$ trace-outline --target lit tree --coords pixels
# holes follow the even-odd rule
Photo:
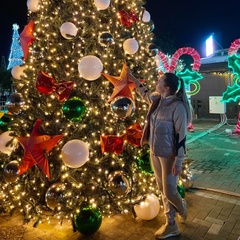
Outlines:
[[[9,62],[7,69],[10,69],[14,67],[15,66],[19,66],[23,64],[23,59],[22,61],[23,55],[23,53],[22,48],[19,41],[19,35],[18,31],[19,27],[17,24],[13,24],[13,31],[12,42],[10,51]]]
[[[154,60],[157,50],[149,48],[153,38],[153,24],[142,0],[112,0],[110,4],[106,1],[97,0],[93,1],[57,0],[42,0],[36,5],[29,5],[29,22],[21,36],[25,59],[24,74],[21,79],[15,82],[17,93],[8,107],[15,117],[11,124],[11,129],[15,137],[6,134],[5,141],[11,140],[13,151],[8,145],[1,149],[1,173],[2,209],[9,211],[19,207],[24,214],[25,220],[29,220],[34,217],[38,220],[44,218],[44,210],[51,210],[59,219],[70,218],[85,204],[97,206],[102,215],[129,212],[136,201],[152,193],[158,196],[157,189],[149,162],[149,153],[147,148],[139,148],[139,141],[147,109],[133,90],[135,85],[127,78],[126,65],[130,67],[135,75],[144,80],[151,89],[158,74]],[[18,171],[9,171],[17,167]]]

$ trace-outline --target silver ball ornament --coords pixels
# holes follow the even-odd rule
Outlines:
[[[186,190],[192,187],[193,185],[193,174],[188,170],[184,170],[181,175],[180,178],[180,179],[182,182],[182,184],[185,189]]]
[[[111,34],[107,32],[103,33],[99,36],[99,44],[100,42],[101,46],[106,47],[108,47],[114,43],[113,37],[112,34]]]
[[[115,116],[120,119],[123,119],[130,116],[134,114],[135,110],[135,105],[133,101],[129,98],[122,96],[117,96],[111,103],[111,109]]]
[[[52,210],[54,210],[58,208],[61,208],[66,200],[65,198],[66,190],[66,186],[62,183],[53,183],[48,189],[45,195],[45,200],[48,207]]]
[[[6,103],[7,109],[13,114],[18,114],[21,110],[24,104],[24,102],[22,100],[22,96],[18,93],[13,93],[9,96],[9,100]]]
[[[119,198],[124,197],[131,191],[131,181],[129,177],[122,171],[118,171],[118,170],[109,174],[108,179],[108,188],[110,191],[110,192],[114,194],[114,196]]]
[[[157,55],[158,53],[158,47],[154,44],[152,43],[148,45],[148,52],[151,57],[153,57]]]
[[[3,177],[6,182],[11,183],[15,182],[18,178],[19,176],[18,171],[19,163],[16,161],[12,161],[8,163],[5,167],[3,173]]]

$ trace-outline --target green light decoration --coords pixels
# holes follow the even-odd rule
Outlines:
[[[234,102],[238,102],[240,99],[240,85],[237,83],[233,84],[235,85],[229,86],[228,86],[226,91],[222,94],[222,98],[221,102],[227,102],[225,103]]]
[[[231,68],[232,68],[233,72],[233,74],[235,74],[239,76],[240,76],[240,58],[236,53],[228,57],[228,67]]]
[[[191,91],[187,91],[187,94],[191,96],[195,95],[196,94],[200,91],[200,85],[198,81],[202,79],[203,77],[199,72],[188,70],[190,69],[186,69],[186,70],[181,72],[177,72],[176,74],[178,77],[183,79],[185,85],[193,84],[194,85],[194,89]]]
[[[137,157],[137,164],[138,168],[143,174],[148,175],[152,175],[154,173],[153,170],[151,166],[150,159],[150,150],[142,150],[140,154]]]
[[[240,57],[236,55],[238,54],[234,54],[228,57],[228,67],[231,68],[232,68],[233,72],[235,75],[233,79],[234,84],[232,86],[228,86],[225,92],[223,92],[221,102],[227,102],[225,103],[234,102],[238,102],[240,99],[240,84],[239,80],[240,74]]]

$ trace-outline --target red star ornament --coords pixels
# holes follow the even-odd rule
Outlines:
[[[33,33],[34,26],[34,22],[32,19],[24,28],[20,35],[20,44],[24,53],[24,58],[22,59],[26,60],[27,57],[29,52],[29,46],[34,40],[35,39],[32,33]]]
[[[109,97],[108,102],[110,102],[115,98],[119,96],[123,96],[129,98],[134,101],[133,95],[132,94],[132,90],[136,87],[134,83],[129,76],[129,74],[127,71],[127,66],[125,62],[123,65],[123,67],[121,73],[119,77],[113,76],[103,73],[101,74],[106,78],[114,85],[114,89],[112,94],[110,98]],[[139,81],[142,82],[143,80]]]
[[[45,173],[48,178],[50,178],[50,174],[48,162],[47,157],[46,159],[45,154],[48,154],[52,149],[60,140],[64,135],[63,134],[59,135],[52,136],[46,135],[40,135],[38,131],[42,122],[42,120],[41,119],[37,119],[35,123],[31,134],[30,137],[19,137],[17,138],[21,145],[24,149],[24,155],[21,166],[19,166],[18,173],[21,175],[37,163],[41,170]]]

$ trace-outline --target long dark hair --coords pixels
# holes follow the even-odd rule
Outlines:
[[[186,93],[185,86],[183,79],[180,78],[175,75],[176,74],[170,73],[166,73],[164,74],[165,78],[164,81],[166,86],[168,86],[170,90],[170,94],[173,95],[175,94],[178,99],[183,102],[184,105],[186,109],[187,115],[187,121],[189,124],[192,120],[192,113],[190,104]]]

